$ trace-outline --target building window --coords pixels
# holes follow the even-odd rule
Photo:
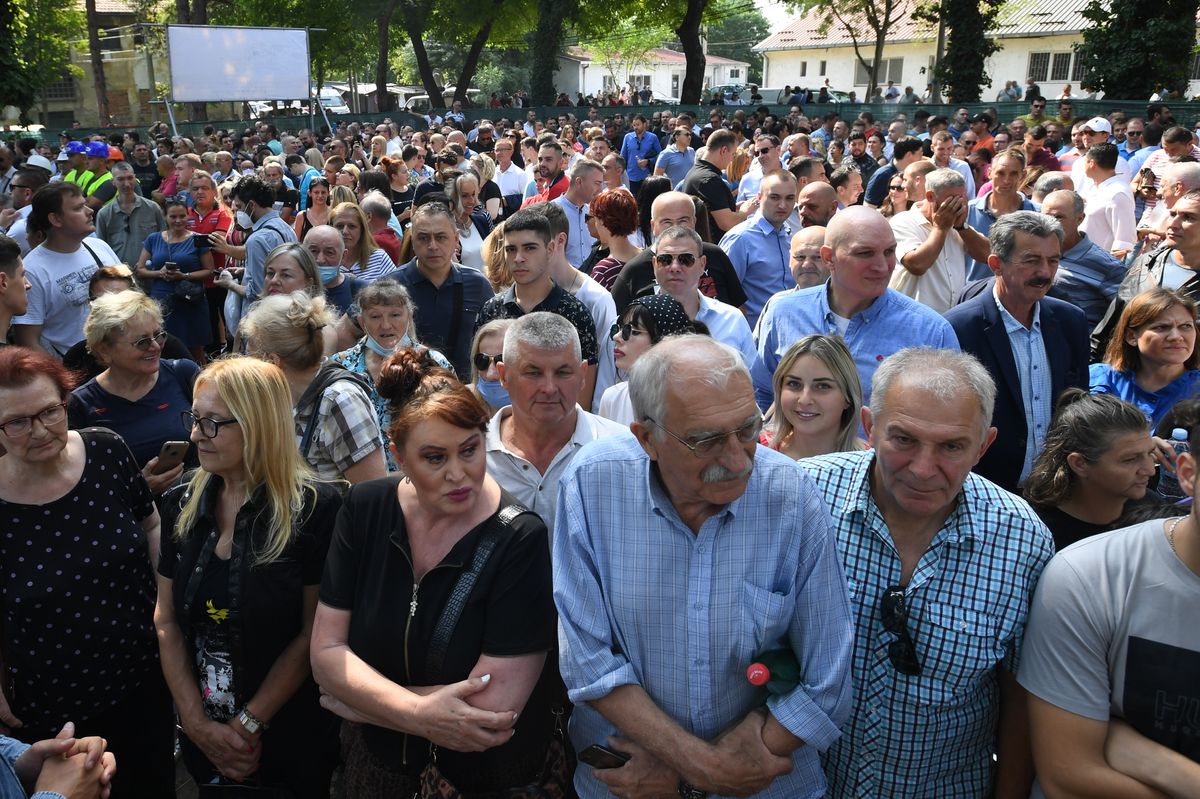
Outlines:
[[[76,99],[76,92],[75,81],[69,74],[58,81],[50,83],[43,87],[40,93],[41,98],[48,101],[72,101]]]
[[[882,85],[891,80],[896,83],[902,83],[903,58],[894,58],[892,59],[884,59],[878,72],[877,81]],[[870,76],[867,68],[863,66],[862,62],[855,59],[855,86],[868,86]]]
[[[672,73],[671,78],[671,93],[672,97],[678,97],[680,89],[680,73]]]
[[[640,90],[644,88],[650,88],[651,84],[651,75],[635,75],[631,77],[631,82],[636,90]]]
[[[820,66],[819,75],[824,77],[827,73],[827,62],[823,60],[820,62]]]
[[[1050,58],[1050,53],[1043,52],[1039,53],[1030,53],[1028,65],[1027,78],[1033,79],[1036,82],[1046,81],[1048,79]]]
[[[1064,53],[1054,53],[1052,57],[1052,63],[1050,77],[1050,81],[1065,81],[1069,79],[1072,54],[1069,52]]]
[[[807,61],[802,61],[800,65],[800,69],[799,73],[800,77],[807,77]]]
[[[740,68],[730,68],[729,72],[729,76],[730,80],[732,80],[740,78]]]
[[[1075,54],[1074,65],[1072,76],[1072,80],[1081,83],[1086,79],[1086,71],[1084,59],[1080,58],[1078,54]]]

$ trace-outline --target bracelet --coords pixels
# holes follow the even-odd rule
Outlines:
[[[962,232],[968,227],[965,224],[961,226],[954,226],[953,229],[961,233]]]

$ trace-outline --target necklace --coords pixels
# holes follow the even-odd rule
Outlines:
[[[1178,517],[1173,520],[1167,528],[1167,533],[1168,541],[1173,553],[1178,557],[1178,553],[1175,541],[1175,535],[1176,529],[1185,517]]]

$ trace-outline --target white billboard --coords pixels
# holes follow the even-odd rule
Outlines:
[[[310,94],[310,67],[307,30],[301,29],[168,25],[167,32],[172,92],[171,99],[177,102],[205,102],[302,99]]]

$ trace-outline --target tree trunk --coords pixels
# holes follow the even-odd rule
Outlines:
[[[443,106],[442,92],[443,88],[437,84],[429,57],[423,41],[425,10],[419,9],[409,9],[405,15],[406,28],[412,45],[422,85],[430,100],[430,108],[439,108]]]
[[[488,40],[497,15],[505,0],[493,0],[491,9],[485,22],[474,38],[455,85],[455,92],[453,100],[461,102],[466,106],[468,100],[467,91],[474,76],[482,51]]]
[[[88,28],[88,38],[90,53],[90,62],[94,77],[94,85],[98,100],[99,124],[103,127],[109,125],[111,120],[107,95],[107,84],[104,69],[99,36],[100,29],[96,5],[96,0],[85,0],[86,17]]]
[[[864,100],[869,101],[874,97],[875,90],[879,85],[879,73],[883,60],[883,53],[886,42],[886,31],[876,36],[872,66],[869,76],[869,83]]]
[[[554,79],[554,75],[558,67],[557,56],[562,46],[564,21],[576,10],[577,0],[537,0],[538,20],[534,36],[530,91],[533,105],[553,106],[557,95]]]
[[[701,21],[709,0],[688,0],[685,14],[676,32],[687,60],[684,79],[680,92],[680,103],[684,105],[694,105],[700,103],[703,89],[706,60],[701,37]]]
[[[392,98],[387,88],[387,81],[389,69],[388,61],[390,53],[390,25],[393,14],[398,4],[398,0],[390,0],[383,7],[381,15],[378,21],[379,28],[378,35],[378,48],[376,70],[376,95],[377,111],[382,112],[393,110]]]

